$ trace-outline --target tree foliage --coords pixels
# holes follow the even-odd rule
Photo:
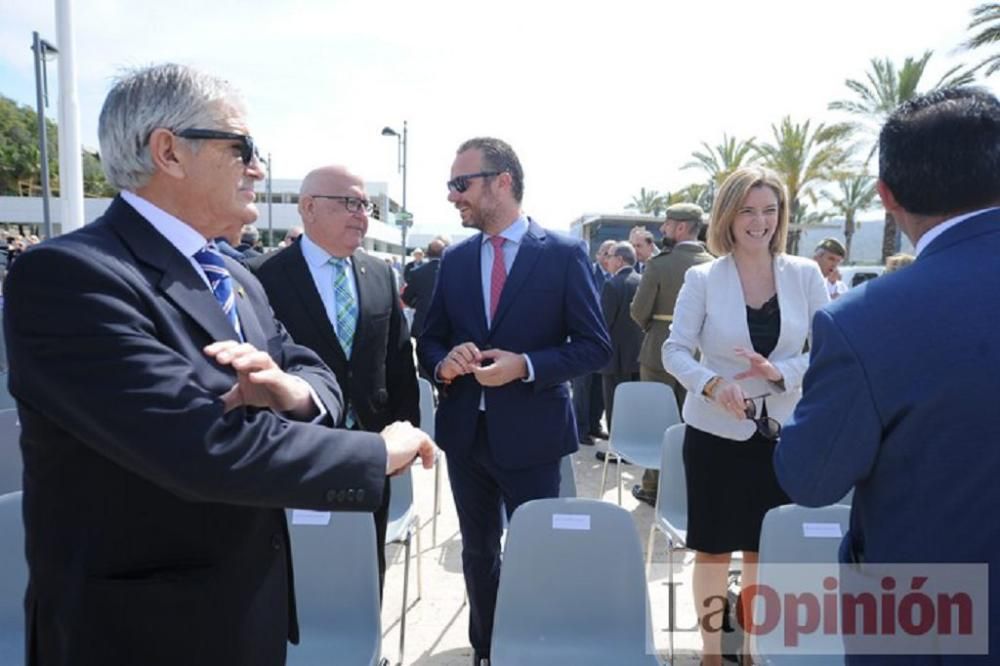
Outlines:
[[[972,18],[967,30],[975,32],[964,45],[968,49],[979,49],[996,45],[1000,40],[1000,3],[985,3],[972,10]],[[984,76],[990,76],[1000,69],[1000,52],[995,52],[989,56],[975,68],[983,70]]]
[[[628,210],[634,210],[642,214],[646,214],[655,216],[659,216],[667,207],[666,198],[656,190],[647,190],[643,187],[640,191],[639,195],[634,195],[631,202],[624,207]]]

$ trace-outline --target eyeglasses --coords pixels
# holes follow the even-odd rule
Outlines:
[[[468,190],[470,183],[469,181],[476,178],[486,178],[495,176],[505,172],[499,171],[486,171],[475,173],[462,175],[458,176],[447,182],[447,186],[450,192],[463,193]]]
[[[371,214],[374,209],[374,203],[369,200],[357,197],[337,195],[328,195],[314,194],[309,196],[316,198],[336,200],[343,200],[345,209],[350,213],[355,214],[363,210],[367,214]]]
[[[754,421],[757,427],[757,432],[770,441],[775,441],[780,437],[781,429],[781,424],[776,420],[770,417],[757,417],[757,410],[754,400],[768,397],[771,394],[766,394],[745,399],[745,407],[744,411],[747,419]]]
[[[260,159],[259,153],[256,148],[252,137],[249,135],[217,130],[190,128],[175,132],[176,136],[189,139],[228,140],[240,142],[240,155],[241,159],[246,167],[250,165],[254,158]]]

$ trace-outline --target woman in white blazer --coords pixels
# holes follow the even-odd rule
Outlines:
[[[696,551],[693,590],[699,615],[720,617],[718,604],[705,606],[705,600],[725,598],[727,573],[732,551],[744,552],[743,586],[755,583],[761,519],[770,508],[790,501],[777,483],[771,462],[779,426],[793,413],[808,362],[806,348],[813,314],[829,301],[821,272],[814,261],[784,254],[789,216],[786,189],[775,172],[757,166],[738,170],[725,180],[715,199],[708,237],[709,248],[719,259],[690,268],[677,298],[670,335],[663,346],[663,365],[688,391],[682,410],[686,428],[684,454],[688,499],[688,546]],[[721,665],[720,632],[704,628],[718,621],[701,622],[705,666]]]

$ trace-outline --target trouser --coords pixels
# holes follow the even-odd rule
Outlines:
[[[640,365],[640,381],[653,381],[665,384],[672,388],[677,401],[678,413],[680,413],[686,394],[684,387],[671,375],[661,368],[655,368],[645,365]],[[643,474],[641,484],[642,490],[656,494],[658,487],[659,469],[646,469]]]
[[[506,510],[508,520],[519,506],[528,500],[559,497],[560,463],[558,459],[554,462],[522,469],[510,470],[500,468],[493,459],[487,436],[485,414],[481,412],[477,425],[473,447],[467,455],[448,455],[448,471],[462,535],[462,560],[464,577],[469,599],[469,639],[474,650],[481,656],[489,656],[500,569],[501,557],[500,542],[503,528],[501,510]]]
[[[578,434],[581,438],[590,433],[600,430],[600,420],[605,408],[601,378],[601,374],[591,373],[573,379],[571,383],[572,387],[572,399],[576,420]],[[607,422],[610,428],[610,416]]]

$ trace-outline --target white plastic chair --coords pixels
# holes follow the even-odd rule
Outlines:
[[[381,663],[381,626],[375,529],[370,513],[339,513],[287,510],[293,562],[300,644],[288,646],[287,666],[317,666],[321,664],[346,663],[373,666]]]
[[[427,434],[433,441],[435,437],[435,401],[432,384],[421,376],[418,380],[419,392],[419,404],[421,419],[421,430]],[[432,546],[436,548],[437,540],[437,520],[440,513],[441,485],[441,463],[444,454],[439,448],[435,454],[434,479],[434,507],[431,522],[432,528]]]
[[[16,408],[0,410],[0,494],[22,490],[23,485],[23,469],[22,456],[19,443],[21,429]]]
[[[404,572],[400,626],[400,638],[398,663],[402,664],[405,646],[406,621],[408,602],[408,588],[412,541],[415,533],[416,538],[417,594],[414,604],[422,598],[422,581],[420,523],[414,504],[412,471],[408,469],[404,472],[391,478],[391,494],[388,512],[388,522],[386,534],[386,544],[402,544],[404,548]]]
[[[686,549],[687,525],[687,503],[686,482],[683,460],[683,444],[685,433],[685,427],[682,423],[668,427],[662,438],[659,481],[654,515],[647,542],[646,564],[647,576],[651,567],[656,535],[658,531],[663,533],[667,541],[668,577],[669,661],[673,664],[674,654],[674,629],[676,625],[676,590],[674,584],[674,549]]]
[[[848,531],[850,508],[843,505],[834,505],[818,508],[809,508],[796,505],[784,505],[770,510],[764,517],[761,530],[758,575],[758,585],[774,590],[781,599],[785,593],[799,594],[802,577],[786,565],[793,564],[818,565],[808,572],[808,580],[821,581],[827,574],[823,573],[828,566],[830,576],[839,577],[838,552],[843,536]],[[802,635],[799,647],[792,653],[784,644],[782,631],[751,635],[751,650],[760,662],[772,665],[839,666],[844,663],[842,638],[836,634],[821,632]],[[761,605],[755,603],[753,611],[756,618],[765,612]],[[838,616],[837,627],[843,626]]]
[[[0,495],[0,532],[3,536],[0,540],[0,664],[23,664],[25,660],[24,648],[25,644],[24,601],[28,578],[28,570],[25,558],[24,529],[22,515],[22,492]]]
[[[617,467],[618,491],[618,505],[622,503],[621,459],[624,458],[630,462],[649,469],[656,469],[660,462],[660,447],[663,435],[667,428],[680,422],[675,395],[668,385],[657,382],[625,382],[617,385],[614,396],[614,409],[598,498],[602,497],[605,488],[608,464],[613,456]]]
[[[558,498],[529,501],[518,508],[511,521],[501,570],[491,649],[492,666],[548,666],[557,662],[579,666],[659,666],[652,646],[648,591],[642,568],[641,544],[631,515],[621,508],[599,500]]]

